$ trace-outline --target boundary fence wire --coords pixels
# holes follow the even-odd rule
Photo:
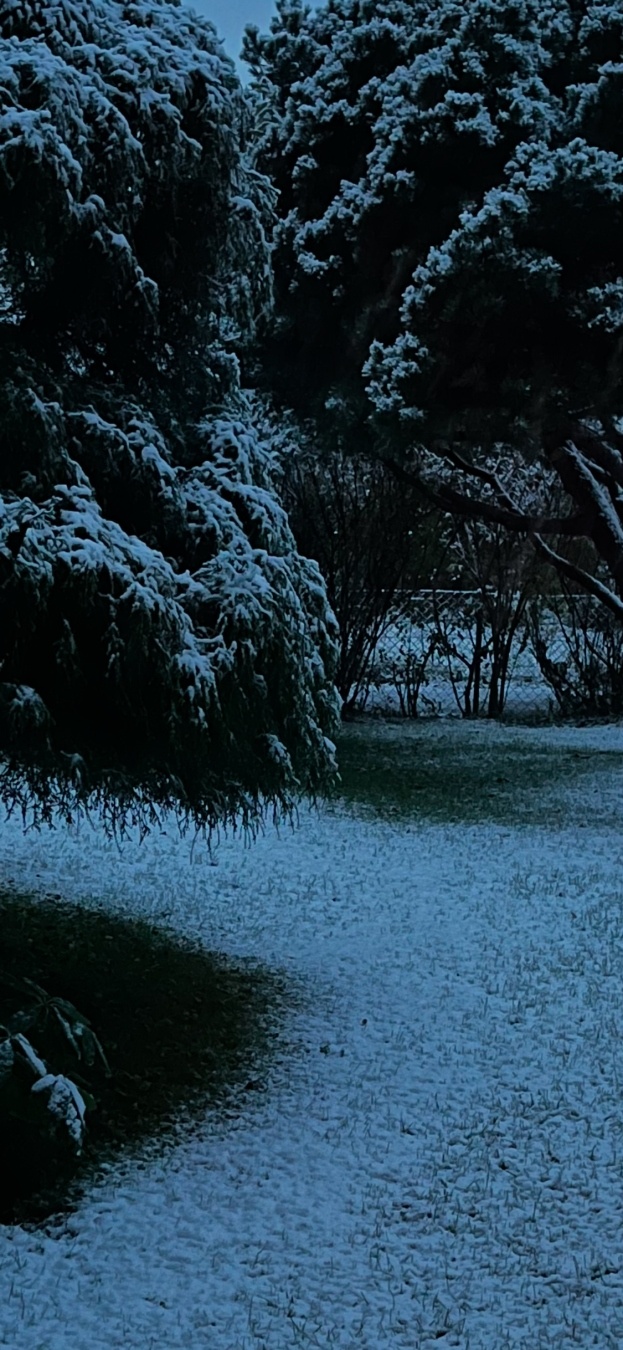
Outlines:
[[[588,595],[502,596],[481,591],[423,590],[402,596],[376,646],[355,707],[363,711],[382,711],[412,717],[455,714],[465,717],[513,717],[530,720],[555,717],[611,717],[623,714],[623,627]]]

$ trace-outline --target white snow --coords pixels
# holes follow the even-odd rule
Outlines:
[[[57,1229],[0,1228],[0,1342],[16,1350],[282,1350],[292,1346],[373,1350],[426,1350],[439,1344],[469,1350],[618,1347],[623,1343],[623,1114],[621,1110],[623,974],[621,767],[598,768],[599,754],[623,751],[623,728],[531,729],[437,723],[427,727],[379,728],[375,735],[437,741],[457,737],[459,748],[504,753],[505,744],[550,750],[554,781],[558,752],[566,747],[585,757],[586,777],[541,791],[542,825],[383,823],[365,809],[303,810],[297,830],[270,828],[251,846],[231,837],[207,848],[178,839],[173,829],[121,849],[87,827],[22,835],[17,823],[4,824],[0,838],[3,877],[17,885],[149,917],[234,958],[258,960],[284,974],[294,998],[275,1022],[273,1059],[262,1071],[262,1091],[239,1093],[169,1141],[112,1165]]]
[[[13,1039],[19,1046],[27,1063],[34,1073],[38,1075],[39,1079],[45,1078],[47,1071],[45,1064],[37,1055],[27,1038],[21,1033],[17,1033]]]
[[[68,1133],[77,1149],[81,1149],[84,1132],[86,1109],[84,1100],[76,1084],[64,1075],[45,1074],[34,1083],[31,1090],[33,1094],[48,1093],[47,1108]]]
[[[473,660],[476,643],[475,625],[472,616],[465,612],[445,618],[445,631],[448,635],[449,654],[434,642],[436,628],[434,623],[421,620],[427,598],[422,597],[420,613],[413,622],[406,616],[389,625],[377,643],[372,660],[370,687],[361,697],[360,705],[367,712],[378,711],[401,714],[400,689],[406,702],[408,686],[420,666],[425,668],[417,701],[417,716],[438,715],[444,716],[459,715],[463,708],[468,669]],[[525,643],[525,634],[520,628],[513,643],[504,708],[507,714],[525,717],[546,716],[556,711],[556,700],[552,690],[543,677],[531,647]],[[571,662],[564,632],[552,616],[546,614],[547,632],[552,651]],[[488,652],[482,663],[482,684],[481,707],[486,709],[491,667]],[[595,634],[595,647],[600,648],[600,637]]]

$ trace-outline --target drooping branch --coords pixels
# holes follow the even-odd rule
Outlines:
[[[543,559],[552,565],[560,573],[581,586],[583,590],[592,595],[607,607],[619,620],[623,620],[623,601],[613,592],[593,575],[559,553],[546,543],[540,535],[534,535],[532,539],[535,549]]]
[[[459,517],[502,525],[514,532],[526,535],[539,555],[559,572],[591,594],[620,619],[623,619],[623,600],[595,576],[560,553],[544,540],[546,535],[570,538],[591,537],[616,580],[621,576],[623,584],[623,527],[608,489],[593,472],[585,456],[570,440],[549,459],[554,462],[564,487],[581,508],[575,514],[557,518],[530,515],[519,508],[497,473],[481,465],[471,463],[452,447],[446,451],[445,458],[458,470],[476,479],[497,495],[500,504],[471,496],[443,483],[432,484],[427,478],[407,469],[394,459],[385,459],[388,465],[400,480],[418,488],[441,509]],[[619,457],[613,447],[606,447],[602,463],[614,470]],[[597,459],[598,437],[591,432],[590,445]]]
[[[442,510],[459,517],[502,525],[515,532],[530,535],[536,533],[560,537],[581,538],[587,534],[587,518],[584,512],[558,517],[546,517],[527,513],[513,505],[508,495],[498,482],[497,477],[480,466],[471,465],[453,452],[455,465],[501,491],[506,504],[502,506],[458,490],[445,483],[433,483],[423,475],[404,467],[399,461],[390,456],[383,456],[383,461],[397,478],[420,492],[434,505]]]
[[[623,592],[623,525],[609,490],[597,477],[586,457],[572,440],[568,440],[555,454],[556,467],[565,490],[576,502],[580,501],[592,519],[590,535],[600,555],[608,567],[619,589]]]
[[[617,430],[611,418],[605,426],[606,436],[602,435],[585,423],[572,423],[570,433],[564,441],[550,452],[550,461],[554,469],[558,467],[561,454],[564,458],[567,440],[573,444],[585,462],[590,463],[596,478],[601,481],[610,481],[623,491],[623,437]]]

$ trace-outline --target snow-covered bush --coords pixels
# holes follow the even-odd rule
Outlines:
[[[34,981],[0,972],[0,1006],[4,1023],[0,1027],[0,1136],[4,1153],[13,1153],[17,1147],[40,1151],[59,1149],[63,1154],[80,1155],[83,1146],[87,1112],[95,1103],[83,1077],[97,1062],[107,1075],[110,1070],[102,1047],[89,1021],[67,1000],[51,996]],[[56,1061],[53,1069],[48,1068],[51,1056]],[[80,1087],[74,1080],[77,1075],[81,1080]]]
[[[268,232],[273,191],[246,154],[247,114],[239,81],[210,24],[170,0],[62,0],[9,0],[0,13],[0,443],[0,797],[47,815],[98,798],[112,821],[131,812],[147,823],[155,806],[171,805],[202,823],[256,815],[263,799],[280,805],[323,786],[331,772],[336,629],[318,567],[299,556],[287,520],[274,494],[271,451],[255,431],[241,385],[241,362],[272,297]]]

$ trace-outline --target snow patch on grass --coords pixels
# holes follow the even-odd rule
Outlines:
[[[210,1110],[191,1134],[110,1167],[56,1230],[3,1229],[0,1235],[0,1341],[23,1350],[156,1350],[281,1350],[292,1345],[372,1350],[434,1347],[618,1347],[623,1341],[622,1027],[623,957],[622,836],[595,813],[579,832],[582,786],[559,787],[560,819],[535,826],[361,820],[342,807],[302,812],[298,830],[268,831],[249,847],[229,837],[208,851],[167,833],[121,849],[86,827],[24,837],[11,822],[2,831],[2,866],[16,884],[137,913],[235,957],[254,957],[286,973],[297,990],[265,1080],[231,1100],[226,1111]],[[504,731],[521,744],[573,748],[588,754],[623,748],[623,729],[514,729]],[[427,736],[485,737],[495,741],[495,728],[427,728]],[[612,773],[598,778],[613,802],[623,782],[615,754]]]

